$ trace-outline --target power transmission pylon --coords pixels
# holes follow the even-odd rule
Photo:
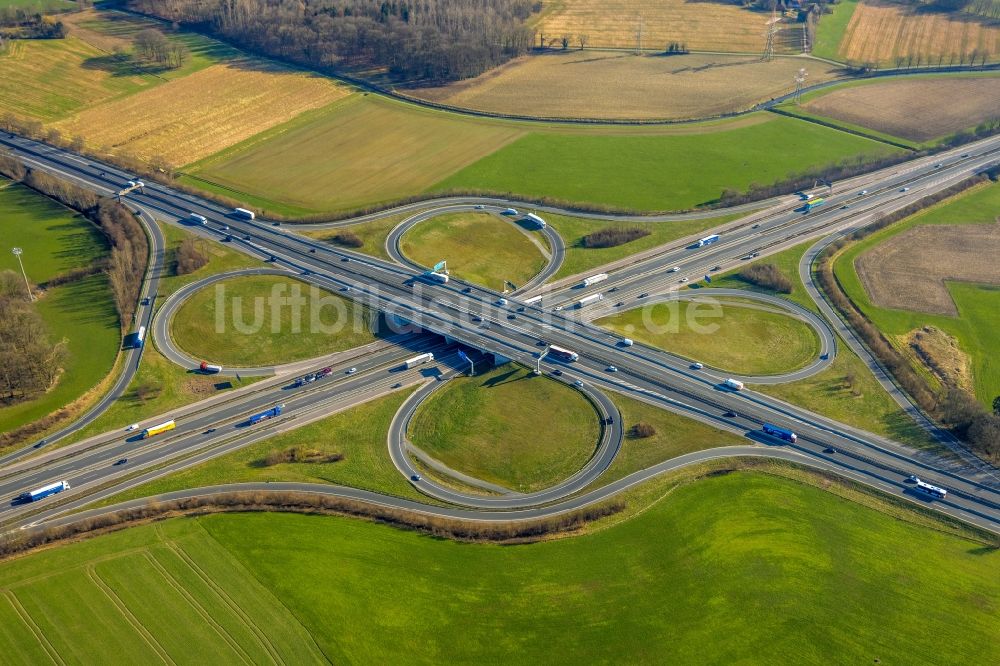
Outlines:
[[[807,71],[802,67],[795,76],[795,82],[796,86],[795,88],[794,99],[797,104],[800,100],[805,81],[808,75]]]
[[[772,8],[772,17],[766,22],[766,39],[765,48],[761,60],[767,62],[773,60],[774,43],[774,39],[779,30],[778,23],[782,20],[777,14],[776,8]]]

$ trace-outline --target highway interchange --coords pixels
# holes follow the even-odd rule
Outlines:
[[[32,525],[174,471],[384,392],[429,380],[433,368],[402,369],[398,366],[417,349],[434,349],[446,375],[461,367],[453,355],[457,344],[531,366],[546,343],[578,351],[581,359],[568,367],[542,359],[541,369],[561,381],[583,382],[597,404],[615,413],[588,468],[542,497],[493,497],[458,492],[422,479],[413,485],[448,506],[419,505],[421,511],[487,520],[546,515],[599,501],[667,469],[723,455],[770,455],[826,469],[900,496],[915,499],[905,478],[912,473],[949,490],[948,498],[933,504],[943,512],[990,530],[1000,531],[1000,496],[995,470],[975,460],[915,450],[750,391],[724,392],[716,375],[691,370],[689,361],[643,345],[623,347],[620,338],[588,322],[618,300],[632,308],[678,287],[682,278],[696,280],[718,266],[724,271],[755,251],[762,257],[811,239],[820,239],[870,223],[876,215],[895,210],[960,181],[998,162],[1000,139],[987,140],[837,184],[825,207],[804,215],[789,196],[739,209],[758,211],[723,227],[720,243],[693,250],[689,239],[605,269],[611,276],[597,288],[616,291],[597,308],[577,310],[566,307],[588,293],[564,280],[544,288],[535,281],[501,304],[499,293],[453,279],[444,285],[422,281],[420,269],[321,244],[269,223],[228,218],[229,209],[155,183],[126,199],[145,218],[176,222],[195,212],[209,218],[209,226],[191,230],[220,241],[231,235],[230,246],[270,262],[273,267],[409,322],[438,336],[415,332],[349,363],[359,371],[348,376],[340,365],[330,377],[307,387],[289,388],[281,375],[220,397],[202,411],[195,405],[169,437],[137,446],[119,431],[12,462],[0,470],[0,491],[10,496],[54,479],[69,478],[74,488],[58,507],[4,506],[0,518],[8,526]],[[583,495],[577,492],[597,480],[613,458],[622,427],[606,392],[618,392],[756,439],[761,445],[709,451],[664,463]],[[26,162],[106,195],[115,190],[130,174],[36,142],[10,136],[1,140]],[[388,446],[399,471],[410,476],[416,473],[404,452],[406,415],[398,415]],[[433,206],[457,210],[507,207],[518,203],[471,197],[404,207],[412,211]],[[281,401],[288,406],[284,417],[250,430],[240,423],[255,409]],[[798,443],[780,445],[754,435],[765,421],[797,431]],[[413,502],[377,495],[372,502],[412,509]],[[135,370],[131,362],[117,382],[125,386]],[[354,489],[327,488],[323,492],[350,496]],[[542,294],[541,302],[526,306],[522,298]],[[129,465],[111,466],[116,457],[128,455]],[[726,211],[699,212],[688,216],[711,217]],[[150,325],[153,305],[139,316]],[[684,219],[683,213],[658,219]],[[828,322],[842,334],[838,320]],[[143,292],[155,294],[154,283]]]

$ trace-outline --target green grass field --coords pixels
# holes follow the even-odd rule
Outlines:
[[[961,348],[971,359],[976,396],[988,406],[1000,392],[1000,365],[995,357],[1000,346],[1000,328],[997,314],[1000,310],[1000,290],[996,286],[951,282],[947,286],[958,308],[959,316],[953,317],[883,308],[872,305],[854,269],[854,260],[870,248],[911,227],[924,224],[994,224],[1000,205],[1000,184],[981,187],[922,212],[875,234],[852,246],[840,255],[834,265],[836,277],[850,297],[887,336],[901,336],[925,325],[936,326],[957,339]]]
[[[632,473],[687,453],[717,447],[749,444],[749,441],[737,435],[717,429],[703,423],[622,395],[615,392],[611,397],[619,409],[626,434],[621,449],[610,466],[589,488],[598,488]],[[629,432],[639,422],[651,424],[656,432],[652,437],[638,438]]]
[[[547,248],[544,237],[537,231],[520,231],[513,224],[488,213],[451,213],[432,218],[413,227],[400,240],[400,248],[405,256],[429,269],[442,259],[448,261],[448,270],[458,278],[500,291],[504,290],[504,279],[522,286],[545,268],[547,262],[536,243]]]
[[[69,355],[63,373],[54,389],[36,399],[0,409],[0,429],[8,431],[39,419],[79,398],[97,386],[109,373],[114,365],[121,339],[118,317],[106,276],[98,275],[50,289],[37,302],[37,307],[48,328],[51,341],[66,340]],[[22,247],[25,268],[32,283],[43,282],[73,268],[87,265],[108,253],[106,240],[86,219],[23,186],[0,178],[0,226],[6,247],[0,254],[0,269],[19,271],[16,258],[9,252],[12,247]]]
[[[649,235],[619,246],[606,248],[588,248],[583,246],[582,238],[587,235],[604,229],[625,226],[619,223],[598,221],[555,214],[545,213],[542,218],[561,235],[566,247],[564,262],[552,279],[556,280],[581,273],[588,270],[635,254],[731,221],[740,215],[722,216],[708,219],[673,222],[644,223],[642,227],[651,231]]]
[[[594,453],[599,439],[598,417],[589,401],[578,391],[546,377],[533,377],[528,369],[509,364],[472,378],[455,378],[420,405],[410,424],[409,436],[413,443],[454,470],[521,492],[540,490],[567,478],[580,469]]]
[[[227,483],[271,481],[288,481],[339,484],[406,498],[426,500],[395,468],[389,458],[386,439],[392,417],[412,390],[404,389],[326,417],[312,423],[275,436],[183,471],[140,485],[100,502],[97,506],[184,489]],[[325,454],[341,453],[345,458],[337,462],[325,463],[283,463],[268,467],[262,463],[269,451],[281,451],[294,446],[304,447]]]
[[[749,301],[714,298],[693,303],[681,301],[644,306],[598,320],[596,323],[617,333],[729,372],[745,375],[783,374],[803,367],[819,355],[819,337],[805,322],[768,308],[763,309]]]
[[[350,225],[345,227],[319,230],[305,230],[297,232],[309,237],[318,240],[326,241],[336,247],[340,247],[331,238],[341,232],[348,231],[354,234],[362,241],[363,245],[357,248],[348,248],[354,251],[385,259],[390,259],[385,246],[388,234],[401,222],[415,213],[410,212],[388,216],[377,220]]]
[[[686,209],[715,201],[725,188],[744,190],[752,183],[772,183],[809,167],[830,164],[857,155],[886,155],[898,150],[870,140],[795,119],[777,116],[753,125],[720,125],[710,132],[678,135],[602,135],[592,131],[578,134],[533,132],[436,184],[435,190],[480,190],[644,210]]]
[[[846,29],[860,0],[841,0],[837,3],[828,6],[832,13],[822,15],[816,29],[815,42],[812,49],[812,56],[838,61],[843,60],[839,52],[841,43]]]
[[[0,565],[0,646],[8,664],[33,664],[55,660],[115,663],[195,659],[264,661],[357,663],[616,662],[721,663],[908,663],[915,658],[944,663],[996,663],[1000,658],[998,551],[971,541],[888,515],[806,484],[769,475],[738,472],[679,486],[662,480],[649,490],[663,498],[635,517],[579,537],[515,546],[461,544],[351,518],[274,514],[228,514],[154,523],[49,550]]]
[[[77,2],[70,0],[3,0],[0,4],[0,8],[19,8],[34,12],[68,11],[78,7]]]
[[[197,291],[177,309],[171,324],[171,335],[178,346],[192,355],[228,366],[249,366],[287,363],[357,347],[375,340],[368,311],[339,296],[283,276],[245,276],[232,278]]]

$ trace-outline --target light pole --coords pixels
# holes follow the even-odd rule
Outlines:
[[[21,258],[23,252],[22,248],[17,247],[12,248],[12,252],[17,259],[23,276],[30,301],[36,300],[30,288],[30,284],[25,271]]]

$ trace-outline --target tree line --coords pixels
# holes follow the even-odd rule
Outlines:
[[[183,44],[169,40],[162,32],[153,28],[148,28],[137,33],[133,39],[133,44],[136,55],[162,67],[173,69],[183,66],[188,54],[187,50]]]
[[[52,341],[45,322],[30,300],[25,282],[19,273],[9,270],[0,271],[0,402],[10,404],[30,398],[45,391],[56,381],[67,356],[66,341]]]
[[[276,3],[271,0],[126,0],[129,9],[214,33],[249,50],[318,69],[386,72],[394,80],[454,80],[475,76],[529,50],[534,42],[534,31],[524,23],[541,4],[535,0],[304,0]]]
[[[0,153],[0,173],[13,180],[18,181],[82,213],[93,222],[108,240],[112,250],[107,265],[107,272],[122,326],[128,326],[131,322],[136,309],[148,260],[148,241],[142,227],[126,207],[112,199],[102,197],[68,182],[37,170],[26,167],[19,159],[7,153]]]

